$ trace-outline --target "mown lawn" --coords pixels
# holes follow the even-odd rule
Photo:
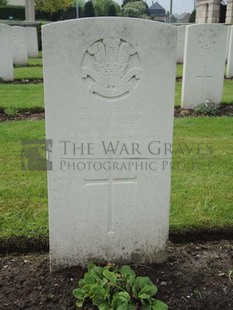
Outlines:
[[[0,106],[1,108],[18,109],[38,107],[43,107],[44,105],[43,88],[43,84],[0,84]]]
[[[174,139],[174,148],[172,179],[171,211],[170,224],[171,232],[182,232],[194,229],[201,229],[233,227],[233,158],[232,154],[233,144],[233,123],[230,117],[220,118],[184,118],[175,120]],[[21,170],[21,140],[40,139],[45,138],[44,127],[44,121],[22,121],[20,122],[8,122],[0,123],[0,157],[1,165],[0,176],[1,180],[0,187],[0,237],[5,239],[22,236],[29,237],[48,237],[48,225],[46,171],[29,171]],[[192,153],[189,155],[187,149]]]
[[[18,67],[14,68],[14,75],[15,79],[42,79],[43,77],[43,68],[38,66],[32,67]]]

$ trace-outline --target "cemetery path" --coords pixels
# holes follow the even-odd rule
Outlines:
[[[211,310],[216,309],[227,310],[233,309],[233,241],[222,240],[213,242],[181,244],[170,244],[169,249],[169,261],[163,264],[146,266],[142,265],[132,266],[139,275],[148,275],[159,288],[158,298],[168,303],[170,309],[180,309],[184,310],[188,309]],[[83,276],[85,270],[78,268],[74,268],[53,274],[49,273],[49,258],[47,252],[27,255],[4,255],[0,256],[0,301],[0,310],[19,309],[41,310],[58,309],[63,309],[68,310],[75,309],[74,304],[74,300],[71,292],[77,285],[78,279]],[[82,309],[94,309],[89,306]]]

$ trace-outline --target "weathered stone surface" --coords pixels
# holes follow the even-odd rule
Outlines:
[[[13,65],[13,61],[11,48],[11,44],[10,35],[11,35],[10,26],[2,24],[0,24],[0,78],[6,81],[12,81],[14,78]]]
[[[89,261],[112,262],[136,262],[147,263],[165,260],[166,254],[166,245],[168,238],[170,195],[170,154],[169,149],[172,139],[176,59],[177,27],[161,23],[129,18],[91,18],[50,24],[43,27],[43,46],[47,137],[52,140],[53,147],[52,158],[53,170],[48,172],[48,180],[51,264],[53,269],[74,265],[86,265]]]
[[[25,29],[24,27],[16,26],[12,26],[11,29],[11,39],[12,49],[13,59],[13,63],[19,65],[26,65],[28,60],[27,51],[26,41],[25,36]]]
[[[228,52],[227,69],[226,76],[229,78],[233,77],[233,26],[229,26],[229,39]]]
[[[29,58],[34,58],[38,57],[38,44],[37,29],[34,27],[25,27],[25,35],[27,50],[27,54]]]
[[[187,26],[186,31],[185,51],[184,62],[182,86],[182,93],[181,106],[185,108],[193,108],[201,104],[209,102],[219,104],[222,96],[224,75],[227,32],[227,26],[217,24],[213,25],[208,24],[204,25],[199,25],[195,25]]]

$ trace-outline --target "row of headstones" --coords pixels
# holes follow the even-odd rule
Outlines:
[[[89,261],[149,263],[161,261],[166,258],[166,246],[168,241],[171,173],[170,166],[171,153],[167,149],[172,144],[176,68],[177,27],[173,25],[129,18],[90,18],[50,24],[43,27],[43,55],[47,140],[51,154],[51,164],[48,175],[51,269],[56,269],[74,265],[86,265]],[[222,25],[195,25],[187,27],[187,32],[183,96],[189,93],[190,102],[201,94],[199,101],[212,100],[212,93],[217,84],[223,83],[225,56],[224,44],[227,34],[227,28]]]
[[[3,24],[0,24],[0,78],[5,81],[10,81],[14,80],[14,74],[13,65],[26,65],[28,61],[28,58],[38,57],[38,44],[37,29],[34,27],[29,27],[11,26]]]
[[[225,25],[217,24],[201,24],[184,27],[178,27],[178,51],[179,49],[179,33],[181,32],[185,33],[183,65],[182,86],[181,105],[184,108],[194,108],[202,104],[208,105],[209,103],[217,105],[221,102],[223,91],[225,69],[226,57],[226,50],[228,50],[226,77],[233,77],[233,26],[226,27]]]

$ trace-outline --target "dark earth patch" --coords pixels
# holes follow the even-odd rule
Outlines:
[[[158,298],[168,303],[169,309],[180,310],[194,309],[199,310],[211,310],[215,309],[224,310],[233,310],[233,241],[222,241],[217,242],[182,244],[170,244],[169,249],[169,259],[167,263],[156,265],[131,265],[138,275],[149,276],[152,280],[159,288]],[[62,310],[68,310],[75,309],[72,291],[77,285],[77,281],[82,277],[85,271],[79,267],[70,269],[54,274],[50,274],[49,269],[49,258],[47,253],[37,253],[37,254],[14,256],[15,255],[4,256],[0,256],[0,310],[15,310],[19,309],[36,310],[47,310],[51,309]],[[90,305],[84,309],[94,309]]]

